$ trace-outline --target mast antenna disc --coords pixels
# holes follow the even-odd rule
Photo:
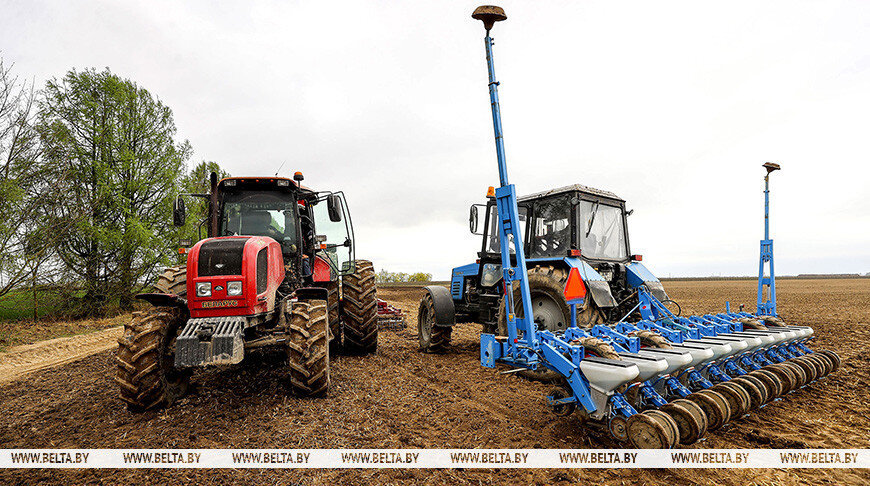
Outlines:
[[[497,6],[488,6],[486,5],[477,7],[472,14],[472,18],[482,21],[487,31],[491,30],[495,22],[507,20],[507,16],[502,8]]]

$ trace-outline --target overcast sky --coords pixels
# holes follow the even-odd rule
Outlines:
[[[772,175],[772,225],[778,274],[870,272],[870,2],[803,1],[724,2],[502,1],[509,19],[493,29],[510,179],[521,195],[576,182],[612,191],[628,201],[632,250],[659,276],[755,274],[763,225],[762,161],[778,161],[784,169]],[[446,280],[450,268],[475,259],[481,242],[467,230],[468,205],[483,202],[488,185],[498,185],[481,24],[469,17],[478,1],[341,2],[21,1],[0,0],[0,54],[19,76],[40,84],[73,68],[106,68],[147,88],[173,110],[180,137],[190,140],[195,151],[193,162],[215,159],[234,175],[262,175],[303,171],[311,188],[345,190],[353,215],[360,256],[392,271],[426,271]]]

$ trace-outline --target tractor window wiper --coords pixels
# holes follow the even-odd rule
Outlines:
[[[599,203],[600,202],[596,201],[593,206],[592,213],[590,217],[588,225],[584,238],[588,238],[588,237],[591,232],[592,226],[599,207]]]

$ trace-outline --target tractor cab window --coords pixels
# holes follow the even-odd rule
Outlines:
[[[337,212],[340,216],[339,221],[333,221],[329,214],[328,203],[326,199],[318,199],[309,209],[313,216],[316,233],[315,240],[316,256],[322,258],[327,261],[335,274],[348,274],[354,271],[352,263],[354,259],[353,234],[351,221],[343,193],[333,193],[339,196],[340,202],[337,207]]]
[[[239,235],[246,236],[264,236],[271,237],[280,243],[297,244],[296,201],[292,196],[268,191],[246,192],[242,194],[229,194],[225,197],[223,205],[221,236],[228,236]]]
[[[485,251],[489,253],[500,253],[501,249],[499,241],[499,233],[497,209],[495,205],[489,205],[489,215],[488,219],[489,223],[486,233],[484,234],[485,244]],[[528,208],[520,205],[518,209],[520,224],[520,234],[525,241],[525,230],[528,212]],[[515,254],[515,246],[512,240],[510,243],[510,252]]]
[[[544,199],[536,202],[534,209],[534,230],[530,245],[530,257],[537,257],[564,256],[571,245],[570,204],[567,197],[561,196]]]
[[[581,201],[578,207],[578,220],[577,225],[581,250],[584,257],[595,259],[620,260],[627,258],[627,248],[623,212],[620,207],[607,205],[603,203],[590,201]]]

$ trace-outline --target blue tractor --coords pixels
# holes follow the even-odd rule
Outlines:
[[[642,255],[631,254],[626,219],[632,212],[626,210],[625,201],[611,192],[576,184],[518,198],[518,215],[535,323],[538,329],[554,332],[564,331],[571,326],[571,308],[564,291],[570,274],[576,270],[589,294],[577,311],[577,325],[584,328],[599,324],[618,321],[636,311],[638,302],[637,288],[643,286],[661,302],[671,303],[661,283],[642,263]],[[482,243],[476,262],[452,269],[449,296],[457,323],[470,322],[483,323],[484,332],[507,336],[506,306],[502,305],[506,288],[503,276],[496,201],[493,190],[486,204],[471,205],[469,221],[471,232],[482,236]],[[421,346],[425,351],[436,352],[442,350],[449,341],[449,328],[439,329],[421,331]],[[513,287],[515,313],[522,315],[519,283],[515,281]],[[437,298],[446,299],[443,292],[429,287],[429,294],[441,294]],[[515,247],[511,245],[512,265],[516,262]]]
[[[668,297],[660,281],[630,251],[625,202],[613,193],[575,185],[518,198],[513,184],[509,184],[490,32],[495,23],[508,18],[500,7],[482,5],[471,16],[483,22],[486,29],[485,43],[500,186],[489,190],[487,204],[472,206],[469,219],[471,232],[483,236],[477,262],[452,269],[450,287],[428,286],[419,307],[418,328],[421,351],[438,352],[447,350],[453,325],[464,322],[481,322],[480,359],[483,366],[494,368],[500,365],[530,377],[551,380],[558,385],[546,396],[549,407],[559,416],[578,411],[586,419],[603,422],[614,438],[640,448],[666,448],[695,442],[712,429],[821,378],[840,367],[839,357],[831,351],[814,352],[806,346],[813,334],[811,327],[786,325],[776,314],[772,266],[772,242],[766,229],[762,247],[758,313],[731,312],[686,316]],[[762,302],[761,287],[770,287],[770,301]],[[763,276],[764,264],[770,262],[770,277]]]

